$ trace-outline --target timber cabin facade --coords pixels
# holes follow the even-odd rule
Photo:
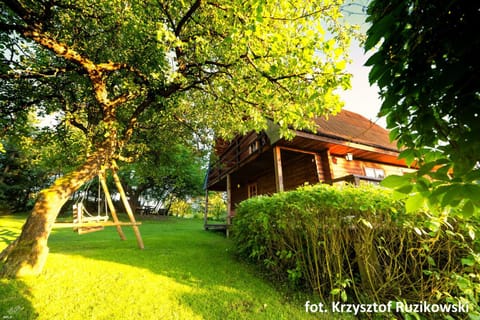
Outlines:
[[[401,175],[412,171],[403,160],[398,159],[399,151],[394,143],[390,142],[388,131],[360,115],[346,110],[343,110],[335,116],[330,116],[328,120],[321,118],[314,119],[317,125],[317,132],[295,131],[295,136],[290,142],[280,137],[277,128],[272,124],[267,131],[259,133],[252,132],[243,136],[238,136],[229,143],[218,141],[215,148],[218,161],[211,165],[205,181],[207,196],[209,190],[227,192],[227,225],[235,214],[236,205],[244,200],[257,195],[270,194],[294,189],[305,184],[349,182],[355,184],[366,183],[377,183],[387,176],[393,174]],[[215,226],[208,224],[205,213],[205,229]]]

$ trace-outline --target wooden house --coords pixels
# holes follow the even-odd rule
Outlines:
[[[317,132],[295,131],[295,137],[291,140],[281,139],[277,127],[271,123],[268,130],[260,133],[252,132],[243,136],[238,136],[229,143],[218,141],[215,150],[218,160],[210,167],[205,183],[205,190],[226,191],[228,217],[234,217],[236,204],[246,199],[257,195],[274,193],[294,189],[305,184],[349,182],[356,184],[363,183],[379,183],[386,175],[399,174],[412,171],[403,160],[398,159],[399,151],[394,143],[390,142],[388,131],[360,115],[349,111],[344,110],[332,117],[316,119]],[[210,226],[207,222],[205,213],[205,226],[207,230]]]

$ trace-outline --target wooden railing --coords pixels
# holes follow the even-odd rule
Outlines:
[[[377,178],[371,177],[352,174],[350,175],[345,176],[337,178],[336,178],[330,181],[329,184],[342,183],[342,182],[349,183],[350,183],[357,186],[363,183],[367,183],[377,185],[384,179],[380,178]]]
[[[258,134],[253,132],[245,136],[239,137],[232,141],[232,142],[216,162],[211,165],[209,169],[207,187],[221,180],[224,176],[245,163],[255,155],[258,154],[266,143],[266,135],[263,133]]]

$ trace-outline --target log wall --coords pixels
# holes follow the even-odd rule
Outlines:
[[[379,163],[367,161],[359,159],[355,159],[348,161],[342,156],[332,155],[331,160],[333,175],[333,179],[352,174],[356,175],[365,176],[366,174],[366,168],[383,169],[385,176],[392,175],[402,175],[406,173],[414,171],[414,169]]]

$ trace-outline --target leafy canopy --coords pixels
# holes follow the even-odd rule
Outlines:
[[[480,8],[476,1],[453,1],[373,0],[368,9],[368,19],[372,24],[367,33],[366,51],[378,45],[378,49],[366,63],[372,67],[369,77],[371,82],[378,84],[383,101],[380,114],[387,117],[387,125],[391,130],[391,138],[397,140],[399,147],[404,148],[402,155],[409,164],[417,163],[420,167],[418,173],[407,175],[403,178],[391,177],[384,184],[398,187],[397,191],[416,197],[410,199],[411,209],[421,205],[426,197],[431,205],[459,207],[466,214],[471,214],[480,207],[480,77],[480,62],[476,53],[480,50],[480,40],[476,33],[480,25],[478,15]]]
[[[302,2],[280,1],[146,1],[92,0],[70,1],[24,1],[8,0],[0,5],[3,14],[0,23],[2,50],[12,54],[1,62],[2,110],[18,113],[23,112],[25,106],[34,106],[46,113],[61,111],[69,123],[89,135],[92,140],[107,136],[113,127],[105,124],[113,119],[120,138],[130,137],[131,129],[141,121],[141,114],[150,108],[158,111],[163,110],[176,116],[178,121],[194,126],[202,125],[213,129],[218,136],[230,136],[235,133],[264,128],[266,118],[271,118],[285,129],[290,125],[297,127],[309,127],[309,117],[338,111],[342,104],[334,91],[338,87],[349,87],[349,75],[344,72],[351,30],[339,22],[341,1],[312,1]]]
[[[137,173],[132,186],[159,184],[170,190],[183,190],[188,193],[199,176],[198,170],[179,160],[186,149],[179,146],[185,141],[188,150],[193,130],[196,142],[201,139],[207,142],[215,135],[225,137],[255,129],[266,128],[266,118],[278,122],[286,134],[288,127],[303,128],[313,125],[308,121],[314,116],[338,111],[342,105],[334,89],[349,86],[349,76],[344,70],[352,28],[339,22],[341,1],[324,0],[303,2],[250,0],[210,1],[155,1],[85,0],[27,1],[9,0],[0,2],[0,124],[6,137],[25,121],[32,112],[42,115],[54,115],[60,120],[51,129],[53,146],[65,144],[75,146],[75,152],[64,152],[62,161],[80,164],[108,141],[117,158],[129,158],[140,162],[128,167]],[[171,162],[183,163],[184,168],[176,167]],[[44,153],[47,164],[50,153]]]

